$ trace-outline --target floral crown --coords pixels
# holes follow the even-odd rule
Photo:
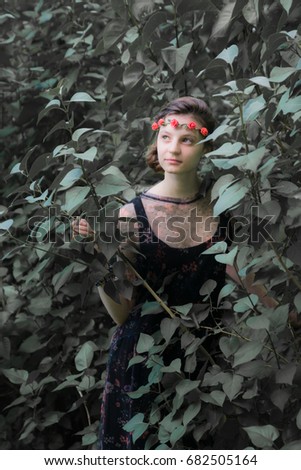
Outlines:
[[[178,119],[169,119],[165,120],[162,118],[157,121],[158,122],[153,122],[151,128],[152,126],[152,130],[156,131],[157,130],[161,127],[163,126],[167,126],[169,123],[173,128],[181,127],[192,130],[198,130],[205,138],[209,133],[208,129],[205,127],[198,128],[196,122],[192,121],[187,124],[181,124],[176,120]]]

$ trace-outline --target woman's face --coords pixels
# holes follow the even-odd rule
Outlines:
[[[180,125],[174,128],[169,122],[166,126],[161,126],[158,133],[157,142],[157,150],[159,163],[165,172],[176,173],[180,174],[185,173],[196,172],[201,158],[204,152],[204,144],[198,142],[205,138],[200,134],[199,130],[191,129],[185,127],[181,127],[182,123],[187,125],[192,122],[195,122],[198,128],[204,127],[191,114],[173,114],[171,115],[165,116],[164,120],[171,122],[174,118]]]

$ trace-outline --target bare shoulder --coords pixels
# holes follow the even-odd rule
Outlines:
[[[138,223],[135,208],[133,203],[129,203],[119,208],[118,223],[118,227],[120,232],[123,236],[128,237],[132,239],[132,241],[136,241],[135,235],[138,229]]]
[[[121,218],[132,219],[136,218],[136,213],[135,208],[133,203],[127,203],[119,209],[119,214],[118,218],[120,219]]]

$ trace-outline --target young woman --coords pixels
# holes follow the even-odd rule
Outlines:
[[[228,220],[224,214],[217,218],[213,217],[213,205],[211,201],[211,184],[198,178],[199,163],[209,146],[201,141],[214,130],[214,121],[207,105],[202,100],[191,97],[182,97],[168,103],[155,117],[152,128],[156,135],[155,143],[147,153],[147,163],[156,171],[164,172],[164,178],[157,184],[121,208],[119,216],[121,220],[136,220],[133,236],[128,236],[140,254],[133,255],[126,241],[121,248],[139,274],[155,292],[159,292],[166,305],[170,307],[191,303],[200,304],[203,298],[199,292],[202,286],[210,278],[217,283],[211,296],[212,310],[202,325],[212,325],[216,300],[220,290],[224,285],[226,272],[240,283],[233,268],[217,262],[214,255],[201,255],[207,248],[217,241],[224,240],[229,243]],[[136,347],[141,333],[152,335],[159,329],[162,319],[169,315],[163,310],[159,313],[140,315],[144,302],[154,300],[150,290],[141,285],[135,288],[131,301],[120,296],[120,304],[106,294],[103,285],[98,288],[101,299],[109,314],[118,325],[111,344],[101,415],[100,449],[143,449],[147,438],[147,432],[134,443],[131,434],[124,429],[124,425],[138,412],[147,413],[153,398],[150,393],[134,399],[130,398],[128,393],[147,383],[149,371],[142,362],[128,368],[129,361],[136,354]],[[252,278],[245,281],[248,290],[259,295],[267,306],[275,306],[275,301],[267,296],[264,288],[252,285]],[[73,224],[74,232],[87,237],[91,233],[91,228],[83,218]],[[120,222],[121,232],[126,235],[129,229],[128,223]]]

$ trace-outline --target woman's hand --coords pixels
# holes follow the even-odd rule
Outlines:
[[[73,233],[73,237],[77,235],[81,235],[83,237],[94,237],[95,233],[95,232],[87,221],[87,220],[77,217],[72,221],[71,226]]]

